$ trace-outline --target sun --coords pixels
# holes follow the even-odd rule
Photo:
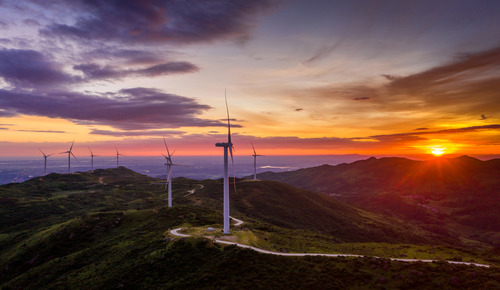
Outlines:
[[[432,154],[436,156],[440,156],[444,154],[446,150],[446,148],[439,146],[434,146],[436,147],[431,147],[430,149]]]

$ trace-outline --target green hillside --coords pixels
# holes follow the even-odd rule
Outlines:
[[[351,163],[333,166],[326,165],[294,171],[277,173],[268,172],[257,175],[260,179],[281,181],[302,188],[319,192],[364,209],[400,219],[443,237],[454,239],[458,242],[470,246],[479,246],[483,244],[500,245],[500,216],[498,212],[500,206],[500,160],[481,161],[467,156],[450,159],[442,158],[426,161],[417,161],[401,158],[372,158]]]
[[[204,288],[262,288],[271,289],[284,287],[317,289],[395,287],[425,289],[429,287],[452,288],[464,285],[471,287],[500,287],[500,277],[496,268],[482,268],[449,264],[442,262],[426,264],[397,262],[381,259],[363,258],[283,257],[259,254],[250,250],[216,245],[210,239],[196,238],[176,238],[169,234],[169,230],[178,227],[206,228],[210,226],[217,229],[222,227],[222,180],[196,181],[177,177],[173,182],[174,208],[166,208],[164,180],[151,178],[121,167],[112,169],[70,174],[51,174],[21,183],[0,186],[0,212],[2,217],[0,227],[0,289],[94,289],[123,288],[127,289]],[[237,193],[231,192],[231,214],[246,221],[242,227],[233,228],[234,235],[249,244],[272,250],[315,252],[345,252],[392,257],[397,256],[450,259],[499,264],[498,253],[494,251],[481,252],[449,247],[447,240],[438,240],[439,246],[433,245],[432,234],[403,223],[396,218],[388,218],[353,207],[321,194],[296,188],[279,182],[237,180]]]

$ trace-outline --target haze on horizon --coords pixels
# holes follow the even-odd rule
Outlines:
[[[65,151],[75,139],[75,155],[88,155],[88,146],[98,155],[113,155],[116,146],[127,155],[158,155],[163,149],[163,136],[178,155],[213,155],[222,153],[213,145],[226,139],[224,92],[226,88],[233,127],[232,132],[237,155],[252,155],[251,141],[259,153],[265,155],[352,154],[376,155],[447,154],[498,154],[500,146],[500,29],[500,2],[492,0],[478,1],[398,1],[254,0],[205,1],[201,0],[175,1],[36,1],[0,0],[0,133],[0,156],[39,156],[39,148],[48,153]]]

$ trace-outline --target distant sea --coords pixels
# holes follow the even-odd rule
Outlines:
[[[318,155],[296,156],[262,156],[257,158],[257,173],[268,171],[278,172],[289,171],[326,164],[333,165],[344,163],[350,163],[355,161],[369,158],[369,155],[348,154],[350,155]],[[173,162],[180,165],[173,168],[172,177],[183,177],[200,180],[205,179],[217,179],[223,177],[223,156],[174,156]],[[0,184],[22,182],[33,177],[44,175],[44,161],[42,156],[38,157],[0,157]],[[154,177],[166,178],[165,158],[161,156],[120,156],[120,166],[124,166],[139,173]],[[253,156],[234,156],[234,172],[237,177],[249,176],[253,174]],[[47,164],[47,173],[67,173],[67,157],[61,156],[49,156]],[[71,172],[82,172],[91,170],[91,162],[90,157],[83,157],[77,156],[78,160],[71,159]],[[94,161],[94,168],[111,168],[116,167],[116,158],[112,156],[95,156]],[[425,156],[419,156],[409,157],[407,158],[418,160],[433,158],[426,154]],[[487,156],[474,157],[484,160],[500,157],[491,155]],[[230,176],[233,176],[233,170],[230,164]]]
[[[326,164],[335,165],[342,163],[349,163],[354,161],[368,158],[368,156],[352,154],[354,155],[324,155],[302,156],[260,156],[257,160],[257,173],[268,171],[280,172],[294,170]],[[223,156],[173,156],[174,163],[180,165],[173,167],[172,177],[183,177],[200,180],[205,179],[217,179],[223,177]],[[33,177],[44,175],[44,161],[43,157],[36,158],[32,157],[0,157],[0,184],[16,182],[22,182]],[[161,156],[120,156],[119,165],[124,166],[139,173],[154,177],[161,177],[165,178],[166,174],[165,158]],[[237,177],[253,175],[253,156],[234,156],[234,172]],[[47,163],[47,173],[68,173],[67,157],[55,156],[49,156]],[[71,159],[71,172],[82,172],[91,170],[91,162],[90,157],[77,157],[79,161]],[[94,169],[116,167],[116,158],[112,156],[95,156],[94,161]],[[230,164],[230,176],[233,176],[233,170]]]

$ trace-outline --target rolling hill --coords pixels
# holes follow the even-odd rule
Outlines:
[[[0,186],[0,212],[2,217],[0,227],[0,289],[51,288],[59,289],[108,288],[143,289],[172,288],[280,288],[284,286],[295,288],[318,288],[401,287],[405,288],[452,287],[462,285],[473,287],[493,287],[500,284],[495,268],[470,269],[466,266],[443,263],[428,264],[399,262],[370,258],[275,257],[229,246],[224,248],[206,239],[192,238],[176,239],[168,234],[169,229],[181,226],[202,227],[220,227],[222,222],[222,180],[195,181],[183,178],[174,179],[174,208],[166,208],[164,181],[139,174],[123,167],[67,174],[51,174],[21,183]],[[483,253],[446,248],[452,241],[405,223],[397,217],[388,217],[357,208],[325,195],[273,181],[250,181],[239,179],[237,183],[238,191],[231,194],[232,215],[243,219],[247,222],[237,231],[259,246],[282,251],[330,251],[349,246],[349,250],[370,253],[383,249],[393,252],[415,250],[414,255],[443,253],[447,259],[460,255],[483,260],[498,253],[491,251]],[[498,263],[495,257],[491,262]]]
[[[403,158],[373,158],[335,166],[324,165],[316,167],[281,173],[266,172],[258,175],[260,179],[278,181],[309,190],[316,191],[367,210],[402,219],[423,229],[434,232],[439,235],[456,239],[462,243],[471,246],[483,243],[494,245],[500,244],[500,187],[500,159],[485,161],[466,156],[450,159],[442,158],[426,161],[416,161]]]

